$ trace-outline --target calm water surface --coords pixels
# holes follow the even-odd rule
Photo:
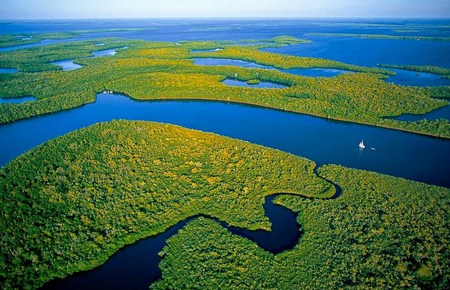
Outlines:
[[[271,69],[273,70],[274,68],[270,66],[261,65],[253,62],[246,61],[233,59],[215,58],[192,58],[192,59],[196,65],[209,66],[235,66],[247,68],[254,68]]]
[[[262,81],[257,84],[249,84],[246,82],[233,79],[230,79],[228,78],[221,82],[227,85],[234,86],[248,87],[259,88],[285,88],[288,86],[280,84],[272,82]]]
[[[403,114],[397,117],[391,118],[396,120],[405,121],[416,121],[425,119],[426,120],[430,120],[445,119],[450,120],[450,105],[448,105],[434,110],[428,113],[423,115],[409,114]]]
[[[51,62],[52,64],[57,65],[61,67],[63,71],[75,70],[83,67],[83,66],[76,64],[72,60],[68,59],[70,60],[63,60],[59,61]]]
[[[79,108],[48,115],[23,120],[0,126],[0,164],[4,164],[18,155],[50,139],[95,123],[115,119],[146,120],[180,125],[186,127],[219,134],[278,149],[308,158],[319,164],[333,163],[355,168],[359,168],[444,186],[450,187],[450,141],[397,131],[349,123],[332,121],[321,118],[243,105],[204,101],[135,101],[125,96],[99,94],[96,102]],[[367,146],[365,150],[359,150],[358,145],[363,138]],[[368,148],[375,147],[375,151]]]
[[[36,99],[35,97],[31,96],[25,96],[27,97],[13,98],[1,98],[0,96],[0,104],[15,103],[22,103],[26,102],[35,101]],[[1,128],[1,124],[0,126]]]
[[[312,43],[274,48],[268,48],[262,50],[291,55],[324,58],[331,59],[347,63],[373,67],[379,64],[420,65],[432,65],[450,68],[450,42],[440,41],[393,40],[391,39],[369,39],[346,37],[308,37]]]
[[[397,74],[389,77],[386,81],[401,85],[414,86],[450,86],[450,79],[446,79],[442,78],[438,75],[429,73],[418,72],[406,70],[396,69],[387,69],[393,71]]]
[[[450,79],[441,78],[439,75],[427,73],[421,73],[413,71],[397,69],[386,69],[394,72],[397,74],[389,76],[385,81],[391,83],[408,86],[450,86]],[[193,58],[194,64],[208,66],[235,66],[249,68],[275,69],[274,67],[262,65],[252,62],[239,60],[219,58]],[[333,77],[344,73],[348,73],[348,71],[337,69],[313,68],[308,68],[304,69],[291,69],[281,70],[279,71],[297,75],[313,77]]]
[[[114,56],[116,53],[116,49],[106,49],[108,50],[104,50],[96,51],[92,52],[94,58],[95,57],[110,56]]]
[[[17,73],[18,71],[18,69],[16,68],[0,68],[0,73]]]
[[[161,277],[161,272],[158,266],[161,258],[158,254],[162,249],[167,239],[174,235],[190,221],[197,217],[193,217],[185,220],[168,229],[164,233],[139,241],[132,245],[124,248],[112,256],[108,260],[105,264],[93,270],[75,274],[65,279],[61,279],[55,280],[47,284],[43,289],[62,289],[66,290],[75,289],[147,289],[150,284]],[[266,215],[272,224],[272,232],[262,231],[264,230],[253,231],[229,226],[224,222],[218,222],[233,233],[249,239],[255,242],[264,249],[273,253],[278,253],[294,247],[298,242],[300,234],[295,214],[289,210],[281,206],[272,203],[275,195],[266,197],[264,207]]]

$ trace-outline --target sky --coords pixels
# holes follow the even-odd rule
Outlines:
[[[339,17],[384,18],[450,18],[450,0],[70,0],[0,0],[0,19],[61,19],[84,18],[162,18],[169,17],[173,18],[184,17]]]

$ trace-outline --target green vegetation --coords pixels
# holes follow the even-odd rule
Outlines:
[[[65,33],[54,33],[34,34],[30,34],[10,35],[4,34],[0,35],[0,47],[5,47],[37,43],[45,39],[64,39],[73,38],[79,35],[74,32],[67,32]]]
[[[292,45],[309,43],[312,41],[308,40],[298,39],[297,38],[290,36],[278,36],[271,39],[274,43],[276,43],[282,45]]]
[[[421,36],[399,35],[389,35],[373,34],[369,34],[337,33],[309,33],[308,36],[312,36],[335,37],[355,37],[359,38],[378,39],[387,39],[406,40],[429,41],[450,41],[450,37],[430,36]]]
[[[394,65],[380,64],[377,66],[385,68],[390,68],[408,70],[419,72],[422,72],[436,74],[440,75],[442,79],[443,78],[450,79],[450,69],[434,66],[427,65],[423,66],[415,65]]]
[[[163,232],[171,226],[191,216],[202,214],[220,219],[231,225],[251,229],[270,229],[270,223],[263,210],[264,197],[281,191],[311,197],[330,198],[335,192],[335,187],[314,173],[315,164],[308,160],[275,150],[232,139],[174,126],[144,122],[116,121],[111,123],[102,123],[70,133],[41,145],[12,161],[0,170],[0,231],[2,235],[0,242],[0,289],[37,288],[49,280],[83,270],[91,269],[101,264],[118,249],[139,239]]]
[[[376,68],[372,68],[346,64],[341,62],[326,59],[292,56],[260,51],[257,47],[239,46],[229,46],[220,51],[197,53],[191,57],[218,58],[235,59],[253,62],[263,65],[270,66],[281,69],[306,68],[332,68],[360,72],[387,74],[394,74],[387,70]]]
[[[86,34],[98,32],[110,32],[133,31],[144,30],[140,28],[114,28],[110,29],[102,29],[80,30],[68,32],[46,33],[19,34],[13,35],[4,34],[0,35],[0,47],[7,47],[20,45],[31,44],[37,43],[43,40],[58,39],[66,39],[75,38],[81,36],[81,34]],[[151,28],[146,28],[147,31]]]
[[[169,239],[161,254],[163,258],[160,264],[163,274],[162,279],[152,285],[152,289],[220,289],[340,289],[344,288],[365,289],[388,289],[397,288],[420,289],[446,289],[450,282],[450,269],[448,265],[450,254],[448,239],[450,232],[450,190],[365,171],[332,165],[320,167],[319,173],[340,186],[343,190],[342,196],[334,200],[309,200],[293,196],[278,196],[277,202],[297,212],[303,235],[298,245],[293,249],[276,255],[266,252],[249,240],[233,235],[214,221],[202,218],[192,221],[177,234]]]
[[[276,202],[297,212],[303,235],[296,248],[276,255],[266,252],[247,239],[235,236],[211,220],[200,217],[170,239],[161,253],[163,278],[151,286],[157,289],[190,288],[320,288],[335,289],[344,287],[383,288],[403,287],[444,289],[450,282],[450,250],[447,238],[450,233],[450,190],[380,174],[332,165],[319,167],[317,175],[313,172],[315,164],[308,160],[275,150],[228,138],[170,125],[133,121],[116,121],[93,125],[50,141],[20,156],[0,170],[0,230],[2,234],[0,241],[0,285],[1,289],[20,288],[36,288],[53,279],[98,266],[119,249],[140,239],[163,232],[169,227],[189,217],[201,214],[220,219],[231,225],[251,229],[271,229],[263,210],[264,197],[274,193],[293,193],[277,197]],[[335,187],[324,179],[337,183],[342,189],[342,195],[336,199],[328,199],[335,194]]]
[[[249,104],[314,115],[331,119],[355,122],[441,137],[450,138],[450,122],[446,120],[403,122],[385,118],[406,113],[423,114],[439,107],[447,105],[448,101],[433,98],[446,98],[450,96],[448,87],[436,88],[405,87],[387,83],[383,80],[390,72],[384,69],[355,66],[330,60],[290,56],[259,51],[257,46],[236,46],[231,42],[190,42],[176,43],[152,42],[110,39],[68,43],[9,52],[0,53],[0,67],[17,67],[21,72],[13,74],[0,74],[0,96],[10,98],[31,95],[36,97],[38,101],[19,104],[1,104],[0,109],[0,124],[38,115],[76,107],[95,101],[95,94],[105,89],[126,94],[136,99],[146,100],[169,99],[188,99],[219,100]],[[193,64],[191,59],[196,57],[239,59],[283,69],[298,68],[335,68],[358,72],[344,74],[331,78],[314,78],[294,75],[276,70],[237,67],[233,66],[198,66]],[[264,81],[280,83],[289,87],[282,89],[257,89],[249,87],[231,87],[220,82],[228,78],[254,83]],[[59,71],[59,67],[48,62],[70,58],[85,67],[72,71]],[[88,58],[93,50],[126,47],[113,57]],[[275,45],[288,44],[298,40],[286,37],[272,39]],[[224,48],[220,51],[191,53],[195,50]],[[100,48],[95,44],[100,41],[106,44]]]
[[[248,80],[247,83],[247,84],[252,85],[256,85],[260,84],[261,81],[258,79],[250,79],[252,80]]]
[[[32,72],[53,71],[62,70],[59,66],[51,64],[49,62],[68,59],[78,59],[90,57],[92,56],[92,52],[95,51],[113,48],[117,48],[125,46],[123,42],[113,39],[99,39],[92,41],[74,42],[50,45],[42,47],[38,47],[13,51],[4,53],[0,53],[0,67],[13,67],[17,68],[22,72]],[[96,45],[100,42],[105,44],[101,46]]]

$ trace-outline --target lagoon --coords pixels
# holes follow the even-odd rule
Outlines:
[[[101,50],[92,52],[93,57],[111,56],[114,56],[116,53],[116,49],[109,49],[105,50]]]
[[[399,116],[395,117],[392,117],[392,119],[403,121],[417,121],[425,119],[426,120],[430,120],[445,119],[450,120],[450,105],[448,105],[434,110],[428,113],[420,115],[414,114],[403,114]]]
[[[193,59],[195,65],[210,66],[236,66],[246,68],[251,68],[272,69],[273,71],[274,67],[262,65],[252,62],[234,59],[216,58],[192,58],[192,61]]]
[[[394,71],[396,74],[382,80],[391,83],[407,86],[450,86],[450,79],[446,79],[442,78],[438,75],[429,73],[420,73],[413,71],[398,69],[393,69],[389,68],[386,70]],[[273,70],[277,68],[270,66],[257,64],[253,62],[240,60],[221,58],[193,58],[194,64],[198,65],[213,66],[236,66],[246,68],[257,68]],[[349,71],[339,69],[319,68],[295,68],[293,69],[279,69],[279,71],[301,76],[314,77],[334,77],[344,73],[349,73]]]
[[[18,69],[16,68],[0,68],[0,73],[17,73],[18,71]]]
[[[388,70],[394,71],[396,74],[386,79],[387,82],[391,82],[399,85],[414,86],[450,86],[450,79],[441,78],[441,76],[435,74],[419,72],[399,69],[388,68]]]
[[[6,104],[10,103],[11,104],[15,103],[15,104],[27,102],[34,101],[36,101],[36,98],[32,96],[24,96],[26,97],[14,98],[4,98],[0,97],[0,104]]]
[[[167,239],[174,235],[190,221],[199,216],[188,218],[171,227],[162,233],[158,235],[147,238],[125,247],[109,258],[108,261],[99,267],[90,271],[77,273],[64,279],[56,279],[45,285],[42,289],[48,290],[53,289],[75,290],[76,289],[148,289],[149,285],[157,280],[161,277],[161,272],[158,266],[161,258],[158,254],[162,249],[165,244]],[[300,233],[298,225],[296,221],[296,215],[285,207],[273,204],[273,200],[277,195],[272,195],[265,198],[264,210],[272,225],[272,231],[268,232],[263,230],[254,231],[230,226],[225,223],[212,218],[233,233],[249,239],[255,242],[262,248],[275,254],[292,248],[297,244],[300,237]]]
[[[342,70],[338,69],[315,68],[309,68],[305,69],[297,68],[299,69],[294,69],[282,70],[282,72],[303,76],[314,77],[332,77],[337,76],[344,73],[348,73],[349,71]]]
[[[232,86],[238,86],[256,88],[286,88],[287,86],[280,84],[272,82],[264,81],[260,81],[259,83],[251,84],[250,84],[247,82],[228,78],[221,82],[224,84]]]
[[[84,67],[83,66],[76,64],[72,60],[68,59],[70,60],[63,60],[59,61],[51,62],[51,64],[57,65],[61,67],[63,71],[67,71],[74,70]]]

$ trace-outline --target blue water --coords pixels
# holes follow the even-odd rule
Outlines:
[[[75,70],[84,67],[81,65],[75,64],[72,59],[66,59],[68,60],[63,60],[51,62],[52,64],[57,65],[61,67],[63,71]],[[93,58],[107,56],[114,56],[116,53],[116,49],[107,49],[105,50],[94,51],[93,50],[92,55]],[[101,43],[97,45],[101,46]],[[1,68],[0,71],[1,73]]]
[[[281,47],[277,48],[268,48],[262,50],[278,53],[300,56],[323,58],[330,59],[352,64],[374,67],[380,64],[415,65],[431,65],[450,68],[450,42],[427,41],[405,40],[377,39],[368,39],[344,37],[308,37],[312,43]]]
[[[280,84],[272,82],[262,81],[260,83],[256,84],[250,84],[246,83],[248,82],[231,79],[228,78],[221,82],[227,85],[234,86],[246,87],[257,88],[285,88],[288,86]]]
[[[74,63],[73,60],[62,60],[60,61],[51,62],[52,64],[57,65],[61,67],[63,71],[75,70],[84,67],[80,65]]]
[[[5,52],[18,50],[36,47],[49,45],[54,44],[71,42],[84,40],[84,38],[70,38],[68,39],[45,39],[36,43],[25,44],[23,45],[19,45],[7,47],[0,47],[0,52]]]
[[[445,119],[450,120],[450,105],[448,105],[434,110],[426,114],[421,115],[413,114],[403,114],[397,117],[393,117],[392,119],[403,121],[417,121],[425,119],[426,120],[430,120]]]
[[[76,274],[66,279],[59,279],[47,284],[43,289],[63,289],[67,290],[74,289],[147,289],[150,284],[161,277],[161,272],[158,266],[161,258],[158,254],[162,249],[166,240],[175,234],[190,221],[197,217],[192,217],[180,222],[163,233],[137,242],[122,249],[114,255],[103,265],[93,270]],[[275,194],[265,198],[264,210],[272,225],[272,232],[262,231],[264,230],[254,231],[228,226],[225,222],[218,222],[233,233],[249,239],[256,242],[261,247],[273,253],[278,253],[284,250],[293,248],[297,244],[300,234],[295,214],[289,210],[281,206],[272,204]]]
[[[231,59],[217,58],[192,58],[192,59],[196,65],[209,66],[236,66],[246,68],[253,68],[270,69],[274,69],[273,67],[269,66],[262,65],[252,62],[240,60]]]
[[[213,49],[207,49],[197,50],[193,50],[190,52],[195,53],[199,53],[212,52],[216,52],[221,50],[223,49],[217,48]]]
[[[18,69],[16,68],[0,68],[0,73],[17,73],[18,71]]]
[[[388,69],[397,73],[395,75],[390,77],[385,81],[394,83],[399,85],[416,86],[450,86],[450,79],[446,79],[442,78],[438,75],[434,74],[418,72],[406,70],[396,69]]]
[[[140,28],[136,31],[126,31],[83,33],[78,37],[71,40],[46,40],[42,45],[53,43],[104,37],[120,37],[128,39],[139,39],[157,41],[214,40],[229,40],[240,41],[248,39],[266,39],[281,35],[288,35],[300,38],[312,40],[312,43],[273,48],[264,50],[294,55],[327,58],[341,61],[356,65],[373,66],[380,64],[395,64],[430,65],[450,67],[450,42],[379,39],[365,39],[350,37],[329,37],[309,36],[308,33],[353,33],[401,35],[441,36],[450,37],[450,31],[448,27],[450,20],[385,20],[325,19],[197,19],[140,19],[134,20],[69,20],[35,21],[0,21],[0,34],[21,34],[26,37],[31,33],[62,32],[78,30],[88,30],[118,28]],[[0,48],[1,52],[9,48]]]
[[[114,49],[106,49],[108,50],[104,50],[96,51],[92,52],[93,57],[111,56],[114,56],[116,54],[116,50]]]
[[[333,77],[349,71],[347,71],[336,69],[328,69],[314,68],[310,68],[308,69],[295,69],[281,70],[284,72],[297,75],[313,77]]]
[[[194,64],[198,65],[211,66],[236,66],[246,68],[254,68],[269,69],[274,70],[275,68],[271,66],[261,65],[253,62],[247,61],[230,59],[220,58],[193,58]],[[280,70],[280,71],[292,74],[304,76],[315,77],[333,77],[343,73],[348,72],[347,71],[336,69],[309,68],[308,68],[306,69],[292,69]],[[233,85],[239,85],[237,82]]]
[[[23,120],[0,126],[0,164],[4,164],[18,155],[50,139],[95,123],[115,119],[145,120],[176,124],[186,127],[215,133],[278,149],[311,159],[319,164],[331,163],[379,172],[433,184],[450,187],[450,141],[391,130],[355,124],[333,121],[317,117],[243,105],[204,101],[135,101],[127,97],[118,95],[99,94],[96,102],[79,108],[43,116]],[[362,138],[368,147],[375,147],[376,151],[368,150],[358,151],[358,144]]]
[[[240,60],[221,58],[192,58],[192,59],[196,65],[213,66],[236,66],[246,68],[257,68],[274,70],[275,68],[271,66],[264,65],[258,64],[254,62]],[[304,76],[317,77],[332,77],[347,72],[347,71],[336,69],[310,68],[306,69],[292,69],[280,70],[280,71],[292,74]]]
[[[0,97],[0,104],[17,103],[22,103],[26,102],[35,101],[36,99],[35,97],[31,96],[25,96],[27,97],[13,98],[4,98]]]
[[[450,79],[442,79],[439,75],[427,73],[420,73],[413,71],[397,69],[387,69],[395,72],[396,74],[391,76],[387,79],[383,79],[387,82],[400,85],[411,86],[446,86],[450,85]],[[262,65],[248,61],[220,58],[193,58],[194,64],[198,65],[213,66],[235,66],[247,68],[275,69],[274,67]],[[297,75],[313,77],[333,77],[349,71],[337,69],[313,68],[302,69],[297,67],[296,69],[291,69],[281,70],[279,71]]]
[[[427,73],[420,73],[412,71],[397,69],[388,69],[395,72],[396,74],[391,76],[387,79],[385,79],[386,82],[393,83],[400,85],[411,86],[443,86],[450,85],[450,79],[442,79],[439,75]],[[235,66],[247,68],[252,68],[275,69],[274,67],[262,65],[252,62],[239,60],[219,58],[193,58],[194,64],[198,65],[213,66]],[[297,75],[313,77],[333,77],[349,71],[335,69],[315,68],[299,69],[291,69],[281,70],[279,71]],[[240,85],[237,82],[232,85]]]

